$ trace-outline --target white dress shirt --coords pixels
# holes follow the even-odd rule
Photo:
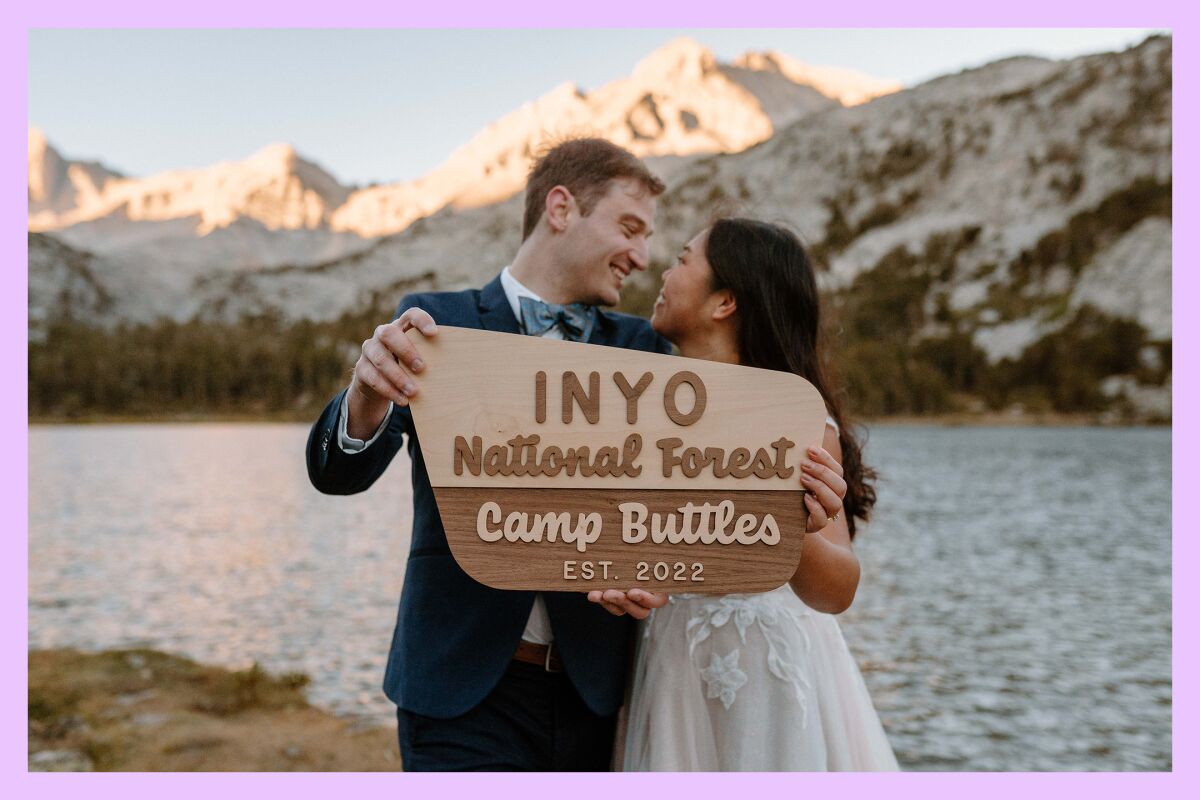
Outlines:
[[[553,639],[550,622],[543,595],[539,592],[535,597],[531,613],[522,636],[523,640],[536,644],[549,644]],[[386,427],[393,411],[393,404],[389,403],[389,407],[382,422],[371,438],[365,441],[348,436],[347,430],[348,418],[347,404],[344,399],[340,411],[340,422],[338,432],[338,445],[344,452],[352,454],[360,452],[373,444]],[[521,318],[520,305],[520,297],[527,297],[540,301],[543,299],[519,282],[511,273],[510,267],[506,266],[500,276],[501,284],[514,316],[519,322]],[[541,338],[560,340],[564,338],[560,329],[556,324],[542,334]]]

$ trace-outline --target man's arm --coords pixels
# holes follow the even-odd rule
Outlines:
[[[389,401],[386,414],[370,438],[365,440],[352,437],[348,429],[348,401],[344,398],[341,404],[337,439],[340,449],[344,452],[350,454],[358,453],[372,445],[385,430],[396,405]]]
[[[344,495],[365,491],[383,473],[403,444],[403,436],[411,430],[411,416],[406,409],[397,409],[389,416],[385,425],[368,447],[356,452],[345,452],[339,441],[339,430],[342,404],[349,389],[343,389],[327,406],[311,429],[307,442],[306,455],[308,474],[312,485],[321,493]]]

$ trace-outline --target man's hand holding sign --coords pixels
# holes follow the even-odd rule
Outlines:
[[[390,323],[377,326],[371,337],[363,343],[361,355],[354,368],[351,386],[347,398],[349,405],[349,435],[359,439],[367,439],[377,429],[389,410],[389,402],[402,407],[408,405],[409,399],[417,393],[418,385],[413,375],[420,373],[424,367],[418,348],[404,333],[414,327],[427,337],[435,335],[438,329],[431,316],[422,309],[412,308]]]
[[[453,555],[473,578],[490,586],[511,589],[610,591],[602,599],[610,611],[640,615],[666,601],[657,591],[724,593],[773,590],[795,574],[805,533],[826,525],[824,505],[838,510],[845,488],[838,463],[822,447],[826,416],[822,399],[808,383],[792,374],[578,344],[436,326],[418,310],[392,324],[407,331],[415,327],[430,338],[423,342],[410,330],[409,345],[389,344],[390,331],[376,333],[389,354],[378,359],[368,356],[368,342],[355,374],[376,394],[398,403],[411,403],[431,481]],[[415,372],[422,372],[420,396],[416,391]]]

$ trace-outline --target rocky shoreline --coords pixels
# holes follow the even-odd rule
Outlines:
[[[304,692],[308,677],[300,673],[271,675],[257,666],[238,671],[203,665],[178,656],[148,649],[114,650],[91,653],[63,649],[29,652],[29,771],[397,771],[401,766],[394,730],[340,717],[308,704]]]

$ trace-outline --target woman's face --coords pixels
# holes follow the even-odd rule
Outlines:
[[[704,229],[685,245],[673,264],[663,275],[663,284],[653,310],[651,323],[654,330],[673,342],[678,343],[690,333],[701,330],[711,322],[712,307],[715,303],[715,294],[712,290],[713,274],[705,253],[708,230]]]

